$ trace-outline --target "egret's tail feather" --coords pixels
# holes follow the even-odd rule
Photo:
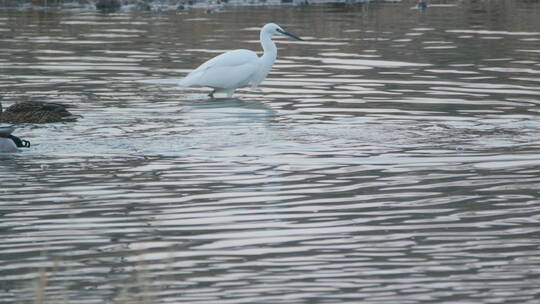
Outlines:
[[[179,85],[183,87],[188,87],[192,84],[191,83],[188,79],[184,78],[179,81]]]
[[[201,73],[196,70],[190,73],[179,81],[179,85],[185,87],[196,86],[201,85],[200,81],[199,80],[201,76]]]

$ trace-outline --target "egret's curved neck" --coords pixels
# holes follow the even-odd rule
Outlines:
[[[271,35],[265,32],[261,32],[260,35],[260,39],[261,43],[264,53],[262,57],[263,60],[266,61],[270,62],[272,65],[275,60],[277,56],[277,49],[275,44],[271,39]]]

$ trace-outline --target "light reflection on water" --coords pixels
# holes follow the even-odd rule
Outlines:
[[[1,87],[4,106],[27,99],[72,103],[83,118],[74,123],[20,126],[15,134],[33,142],[33,147],[17,155],[0,155],[0,303],[33,302],[40,293],[32,283],[47,275],[46,300],[51,303],[173,302],[206,303],[440,303],[448,301],[479,303],[533,303],[538,300],[538,239],[540,171],[538,106],[539,58],[537,3],[493,1],[449,6],[435,6],[424,12],[410,9],[410,3],[343,6],[231,8],[220,14],[206,15],[196,10],[182,15],[166,12],[160,14],[35,11],[0,11],[0,43]],[[263,20],[274,21],[306,39],[305,43],[279,40],[279,60],[259,91],[240,89],[235,100],[208,100],[206,89],[180,89],[175,82],[193,67],[217,53],[232,48],[258,49],[258,27]]]

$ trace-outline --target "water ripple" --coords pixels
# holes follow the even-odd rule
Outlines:
[[[1,69],[2,105],[24,100],[40,100],[69,103],[81,118],[71,123],[17,126],[16,135],[32,141],[32,147],[14,155],[0,155],[0,303],[9,303],[55,303],[177,303],[439,303],[456,301],[475,303],[535,303],[538,296],[538,241],[540,214],[537,190],[540,186],[537,56],[537,4],[517,1],[513,3],[465,3],[449,6],[435,4],[426,11],[411,10],[408,3],[333,6],[229,8],[217,15],[195,10],[183,14],[122,12],[106,15],[87,12],[0,11]],[[298,44],[279,39],[279,58],[260,90],[238,89],[238,99],[207,99],[207,88],[182,89],[177,86],[178,79],[197,64],[229,48],[258,48],[257,22],[270,17],[307,40]]]

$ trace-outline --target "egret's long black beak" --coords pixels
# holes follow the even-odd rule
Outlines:
[[[278,32],[282,34],[290,37],[297,40],[302,41],[304,40],[299,37],[286,31],[279,29],[277,29]]]

